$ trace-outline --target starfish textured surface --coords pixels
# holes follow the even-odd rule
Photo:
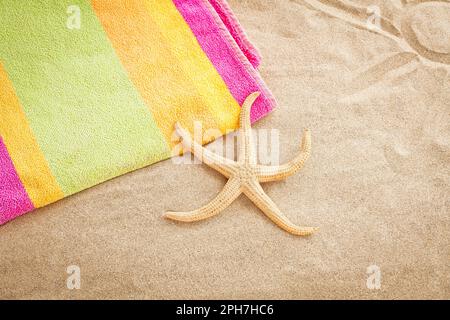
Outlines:
[[[230,205],[239,195],[243,193],[278,226],[291,234],[305,236],[312,234],[317,228],[297,226],[286,217],[261,187],[260,183],[264,182],[280,180],[294,174],[303,167],[310,154],[311,146],[311,136],[309,130],[305,130],[300,151],[292,161],[280,166],[269,166],[257,164],[256,159],[256,153],[253,148],[250,117],[250,111],[253,104],[259,95],[258,91],[247,97],[242,107],[240,117],[240,146],[237,161],[224,158],[210,151],[191,139],[191,134],[177,123],[176,129],[182,140],[183,145],[203,162],[229,179],[221,192],[208,204],[196,210],[188,212],[165,212],[165,217],[174,220],[186,222],[191,222],[205,219],[218,214]]]

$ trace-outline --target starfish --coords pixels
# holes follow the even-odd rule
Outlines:
[[[222,174],[229,179],[221,192],[208,204],[196,210],[188,212],[167,212],[164,216],[169,219],[185,222],[199,221],[216,215],[229,206],[242,192],[279,227],[294,235],[305,236],[312,234],[317,228],[297,226],[286,217],[261,187],[260,183],[265,182],[280,180],[292,175],[301,169],[310,155],[311,143],[310,130],[305,130],[300,151],[292,161],[279,166],[269,166],[257,164],[252,142],[253,137],[251,132],[250,111],[253,104],[259,95],[258,91],[248,96],[242,106],[240,116],[240,137],[238,161],[231,160],[220,156],[203,147],[198,143],[192,140],[190,133],[178,123],[175,124],[176,132],[181,138],[183,145],[204,163]]]

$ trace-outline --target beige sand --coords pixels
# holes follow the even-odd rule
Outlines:
[[[281,134],[282,160],[289,160],[298,149],[303,127],[312,129],[313,144],[312,155],[303,171],[285,181],[267,184],[263,187],[285,213],[297,224],[320,227],[320,232],[309,238],[294,237],[277,228],[244,196],[217,217],[193,224],[179,224],[160,218],[165,210],[194,209],[208,202],[223,186],[225,178],[203,165],[176,165],[167,161],[111,181],[20,218],[0,228],[0,298],[267,298],[286,299],[309,298],[450,298],[450,78],[449,73],[450,9],[441,3],[433,3],[406,10],[403,1],[354,1],[274,0],[232,0],[230,4],[265,58],[261,71],[279,102],[279,108],[254,127],[259,128],[278,128]],[[377,4],[384,18],[379,20],[384,32],[367,31],[365,20],[378,21],[367,16],[367,5]],[[81,269],[81,290],[66,289],[66,267],[77,264]],[[368,290],[366,268],[371,265],[379,265],[382,276],[380,290]],[[402,33],[397,32],[403,20]]]

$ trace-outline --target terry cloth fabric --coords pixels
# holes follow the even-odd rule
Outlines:
[[[97,0],[40,0],[28,1],[2,0],[0,7],[0,224],[33,210],[112,178],[168,158],[172,155],[174,125],[177,121],[192,131],[195,121],[201,121],[203,130],[217,128],[223,133],[238,126],[239,107],[248,95],[256,90],[262,92],[252,111],[252,121],[258,120],[275,106],[274,99],[256,70],[261,58],[245,35],[225,1],[219,0],[129,0],[125,1]]]

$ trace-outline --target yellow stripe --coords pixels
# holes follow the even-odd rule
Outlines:
[[[172,0],[157,0],[159,1],[145,0],[145,4],[150,15],[158,26],[167,44],[171,49],[172,54],[175,56],[180,66],[189,77],[204,101],[215,118],[222,133],[224,133],[228,130],[237,128],[240,109],[239,105],[232,95],[221,77],[200,46],[190,28],[178,11]]]
[[[49,168],[47,162],[42,153],[29,126],[25,115],[11,83],[1,63],[0,64],[0,132],[18,174],[34,206],[37,208],[59,200],[64,196]]]

